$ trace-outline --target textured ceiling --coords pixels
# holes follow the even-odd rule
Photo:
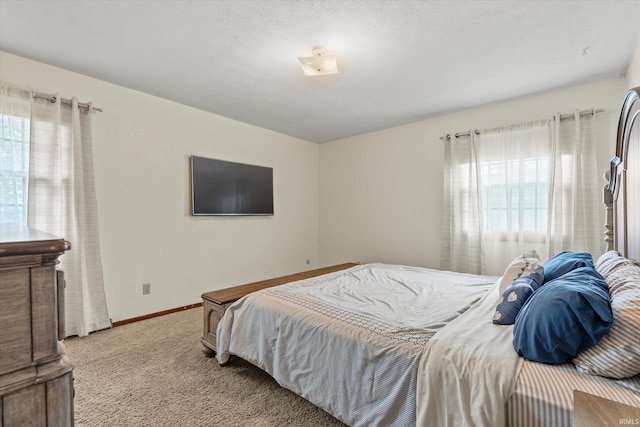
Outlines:
[[[619,75],[626,72],[640,29],[640,1],[406,1],[402,0],[332,1],[101,1],[26,1],[0,0],[0,49],[15,54],[313,142],[324,142],[421,120],[430,117],[506,99]],[[295,57],[310,55],[315,44],[337,54],[340,75],[305,77]]]

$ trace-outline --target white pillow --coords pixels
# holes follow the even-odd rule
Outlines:
[[[532,250],[516,258],[510,263],[502,277],[500,279],[499,292],[501,295],[504,291],[513,281],[522,276],[526,269],[533,271],[537,270],[537,267],[542,266],[539,256],[535,250]]]
[[[619,379],[631,377],[640,373],[640,266],[628,259],[621,256],[616,252],[610,251],[601,256],[596,263],[596,270],[604,277],[609,289],[614,322],[612,327],[597,345],[578,354],[573,361],[579,371],[589,374]]]

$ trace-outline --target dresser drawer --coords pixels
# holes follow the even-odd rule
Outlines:
[[[57,312],[60,303],[56,283],[56,274],[54,266],[35,267],[6,269],[0,269],[0,300],[3,306],[0,315],[0,373],[51,358],[56,356],[58,349],[57,345],[59,333]]]

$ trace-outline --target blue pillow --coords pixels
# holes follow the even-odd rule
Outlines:
[[[592,267],[581,267],[541,286],[526,302],[516,317],[514,329],[514,349],[522,356],[532,361],[553,364],[560,364],[568,362],[580,352],[595,345],[609,330],[613,323],[610,297],[604,279]]]
[[[583,252],[562,252],[547,260],[544,264],[544,282],[550,281],[578,268],[587,267],[595,268],[591,254]]]
[[[540,286],[543,282],[543,267],[538,264],[535,268],[531,267],[525,269],[522,275],[511,283],[503,292],[498,302],[493,320],[493,324],[507,325],[514,324],[517,315],[526,301]]]

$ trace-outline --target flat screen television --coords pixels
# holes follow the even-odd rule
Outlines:
[[[195,156],[191,156],[192,215],[274,215],[273,192],[273,168],[239,163]]]

